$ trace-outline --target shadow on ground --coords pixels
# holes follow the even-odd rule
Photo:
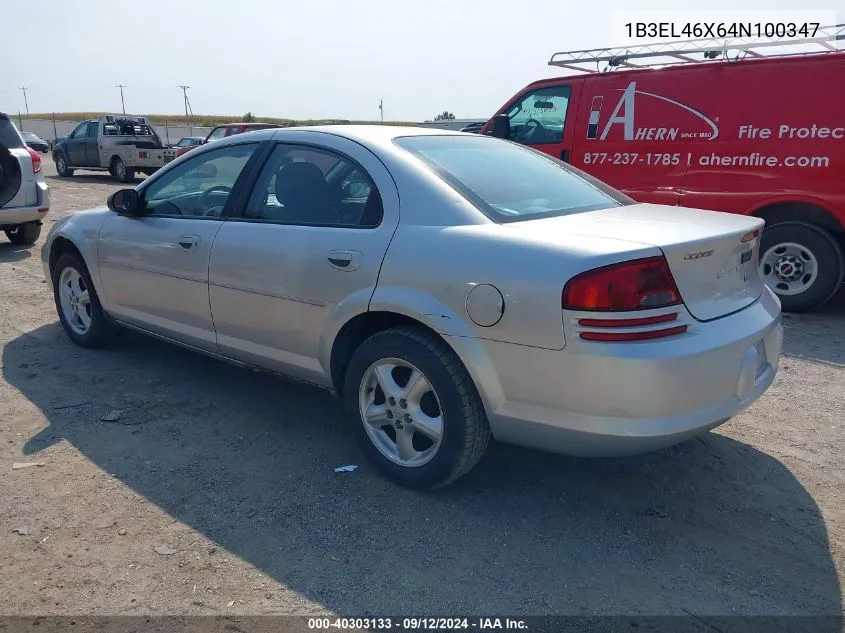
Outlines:
[[[13,244],[9,242],[0,242],[0,263],[11,263],[24,260],[32,256],[33,246],[26,246]]]
[[[657,454],[616,460],[582,460],[495,445],[479,467],[454,487],[432,494],[414,493],[388,483],[366,465],[346,429],[337,402],[324,391],[245,371],[130,333],[112,349],[97,352],[75,349],[56,323],[25,334],[5,345],[3,377],[45,413],[50,425],[26,443],[25,452],[32,455],[63,438],[134,491],[294,591],[337,612],[352,614],[420,613],[605,614],[842,614],[841,593],[820,511],[807,491],[783,464],[749,446],[714,433]],[[124,411],[119,423],[102,423],[99,418],[112,409]],[[354,473],[335,474],[334,466],[361,464]],[[51,362],[39,369],[33,365],[50,348]]]
[[[132,187],[142,181],[143,177],[136,177],[132,182],[126,183],[122,183],[106,172],[84,172],[76,171],[73,176],[67,177],[61,177],[57,175],[48,174],[44,176],[48,182],[57,181],[65,183],[96,184]]]

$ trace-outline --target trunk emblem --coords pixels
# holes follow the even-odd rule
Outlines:
[[[689,253],[684,256],[683,260],[693,260],[697,259],[711,256],[714,252],[714,250],[709,250],[707,251],[703,251],[695,253]]]

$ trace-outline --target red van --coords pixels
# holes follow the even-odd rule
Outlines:
[[[753,57],[743,48],[744,59],[727,59],[724,51],[666,47],[677,65],[643,69],[651,54],[607,49],[555,54],[549,64],[579,70],[584,61],[638,67],[534,81],[509,100],[481,131],[523,143],[567,162],[616,187],[638,201],[716,210],[758,216],[767,222],[760,249],[760,267],[767,284],[780,296],[784,310],[798,312],[818,307],[830,299],[842,285],[845,266],[845,52],[828,45],[829,53]]]

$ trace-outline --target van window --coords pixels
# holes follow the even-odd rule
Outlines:
[[[540,144],[561,143],[563,139],[563,133],[571,89],[569,85],[562,85],[533,90],[517,100],[507,112],[510,123],[510,140],[526,144]]]

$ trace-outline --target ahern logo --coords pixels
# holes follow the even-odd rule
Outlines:
[[[636,82],[631,82],[625,90],[602,131],[599,140],[605,140],[614,124],[621,124],[623,128],[623,135],[625,141],[642,140],[656,140],[699,139],[714,140],[718,137],[719,131],[715,122],[700,112],[682,103],[660,95],[636,90]],[[710,129],[705,131],[681,131],[681,127],[665,127],[661,126],[641,127],[635,127],[635,99],[637,95],[653,98],[673,105],[694,115],[707,124]],[[602,98],[593,98],[587,134],[587,139],[595,139],[598,131],[598,122],[602,102]]]

